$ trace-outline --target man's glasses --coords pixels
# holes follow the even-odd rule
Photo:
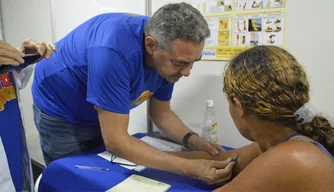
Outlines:
[[[130,163],[127,163],[115,162],[115,159],[118,158],[114,155],[111,155],[111,161],[109,161],[113,164],[125,166],[137,166],[139,165],[128,161]]]

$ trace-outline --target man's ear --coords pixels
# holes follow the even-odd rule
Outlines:
[[[153,52],[157,50],[157,41],[151,36],[146,36],[145,39],[145,46],[146,50],[149,54],[153,54]]]
[[[237,110],[237,111],[239,118],[243,118],[245,116],[245,112],[243,107],[240,101],[240,100],[235,97],[233,97],[233,102],[234,100]]]

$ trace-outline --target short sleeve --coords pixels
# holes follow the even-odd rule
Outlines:
[[[87,83],[87,96],[86,100],[94,105],[111,112],[124,114],[128,114],[130,110],[130,82],[131,80],[129,70],[127,66],[127,63],[123,56],[116,51],[110,48],[104,47],[93,47],[87,49],[88,74]]]
[[[170,83],[165,80],[163,80],[161,87],[157,90],[153,97],[161,101],[167,101],[171,100],[174,86],[174,83]]]

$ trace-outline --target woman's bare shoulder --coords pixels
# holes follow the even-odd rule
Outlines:
[[[316,146],[312,143],[301,141],[292,140],[276,146],[262,154],[251,162],[245,169],[228,184],[222,187],[222,191],[235,191],[239,190],[250,191],[297,191],[301,190],[308,191],[334,191],[334,185],[332,181],[334,180],[334,164],[332,160]]]
[[[285,158],[290,161],[294,164],[299,164],[305,168],[314,168],[315,165],[318,169],[319,165],[325,167],[331,165],[333,165],[333,162],[330,157],[328,157],[326,153],[325,153],[317,146],[313,143],[307,141],[295,140],[290,140],[286,142],[281,144],[280,144],[268,151],[268,153],[271,157],[278,158]]]

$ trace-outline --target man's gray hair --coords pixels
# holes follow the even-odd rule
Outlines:
[[[158,43],[158,49],[168,50],[171,48],[171,44],[177,39],[193,41],[196,45],[200,43],[210,36],[210,30],[206,21],[200,12],[191,5],[186,3],[176,3],[174,4],[169,4],[162,6],[159,10],[155,12],[151,18],[147,23],[145,27],[145,36],[152,36]]]

